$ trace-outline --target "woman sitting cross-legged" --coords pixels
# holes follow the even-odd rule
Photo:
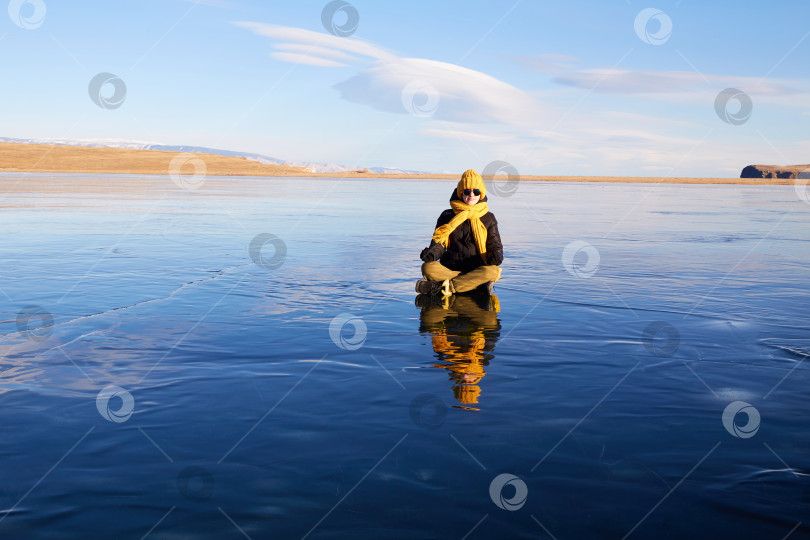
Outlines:
[[[429,246],[422,251],[420,257],[424,262],[421,268],[424,279],[416,282],[416,293],[447,296],[477,289],[491,294],[493,284],[500,278],[501,272],[499,266],[503,261],[503,249],[495,216],[488,210],[485,185],[480,175],[473,170],[466,170],[449,200],[451,208],[444,211],[439,217]]]

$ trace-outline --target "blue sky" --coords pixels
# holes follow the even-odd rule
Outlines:
[[[321,20],[327,1],[177,0],[99,1],[11,0],[7,15],[0,11],[0,49],[5,82],[0,87],[3,106],[0,136],[39,139],[118,139],[256,152],[287,160],[329,162],[361,167],[380,166],[453,173],[503,159],[523,174],[735,177],[746,164],[810,164],[810,3],[804,1],[766,2],[620,1],[353,1],[335,14],[330,32]],[[90,99],[87,85],[99,73],[113,73],[127,86],[120,108],[103,108]],[[714,101],[728,87],[742,92],[719,109],[729,122],[722,119]],[[357,24],[353,32],[339,30],[356,14]],[[113,98],[114,86],[102,85],[102,97]]]

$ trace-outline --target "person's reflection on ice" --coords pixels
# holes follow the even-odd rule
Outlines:
[[[453,385],[453,393],[461,408],[476,410],[481,392],[480,382],[486,374],[485,368],[494,356],[493,351],[498,338],[501,326],[497,315],[500,310],[497,296],[477,293],[470,293],[443,297],[423,295],[416,296],[415,304],[421,308],[420,319],[420,332],[431,334],[433,348],[440,362],[432,367],[447,369]]]

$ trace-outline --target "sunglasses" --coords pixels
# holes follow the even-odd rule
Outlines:
[[[481,192],[479,189],[475,189],[471,190],[472,189],[464,189],[463,191],[463,195],[468,196],[472,194],[476,196],[480,196]]]

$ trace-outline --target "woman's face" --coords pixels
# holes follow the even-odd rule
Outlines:
[[[462,201],[466,204],[471,205],[475,205],[480,199],[480,191],[479,195],[475,195],[474,190],[464,190],[462,193]]]

